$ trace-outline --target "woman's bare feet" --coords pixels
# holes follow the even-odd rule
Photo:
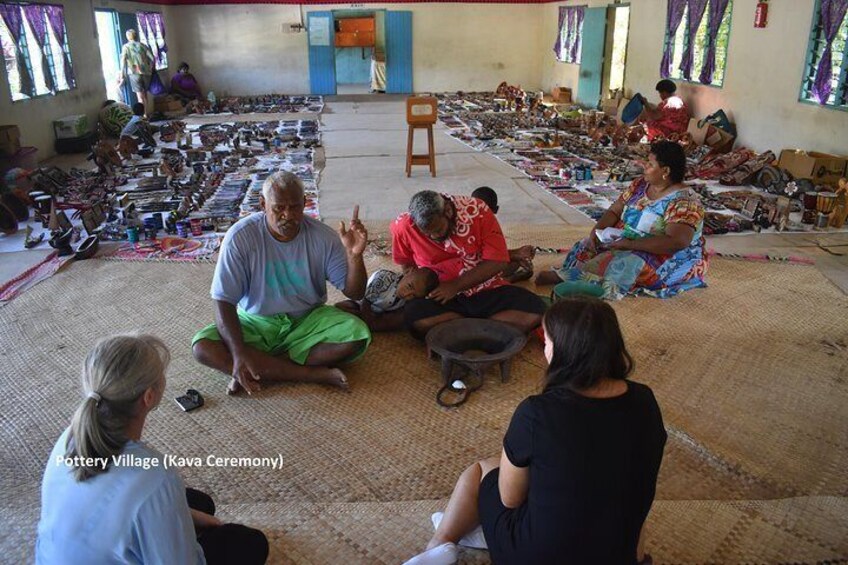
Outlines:
[[[559,276],[556,272],[551,270],[552,271],[546,271],[540,272],[537,276],[535,280],[535,285],[553,285],[562,282]]]

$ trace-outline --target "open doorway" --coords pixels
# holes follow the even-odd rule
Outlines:
[[[364,94],[386,92],[385,11],[338,10],[333,12],[334,24],[334,37],[336,88],[337,94]]]
[[[119,61],[121,45],[119,38],[119,26],[117,13],[111,10],[95,10],[95,17],[102,69],[102,75],[106,85],[107,99],[119,101],[124,99],[123,90],[118,84],[120,72],[119,67]]]
[[[630,5],[612,5],[607,8],[606,43],[605,53],[609,54],[604,59],[603,83],[602,92],[604,98],[609,97],[612,92],[623,89],[624,85],[626,65],[626,56],[629,32],[630,14]]]

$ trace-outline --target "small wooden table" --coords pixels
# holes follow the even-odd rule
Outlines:
[[[433,97],[409,97],[407,101],[408,143],[407,148],[406,173],[408,178],[411,174],[411,165],[428,165],[432,176],[436,176],[435,156],[433,130],[437,115],[437,99]],[[426,129],[428,136],[428,154],[413,154],[414,134],[415,129]]]

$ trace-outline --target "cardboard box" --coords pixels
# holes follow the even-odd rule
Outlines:
[[[552,91],[552,100],[557,103],[563,104],[567,104],[572,102],[572,90],[569,88],[559,87],[555,87]]]
[[[54,132],[56,139],[65,139],[81,137],[85,135],[89,130],[88,118],[85,114],[68,116],[53,122]]]
[[[778,167],[786,170],[796,178],[809,179],[816,183],[829,184],[835,185],[841,177],[845,176],[848,165],[848,157],[815,152],[807,152],[789,149],[781,151]]]
[[[699,120],[692,118],[691,117],[687,131],[698,145],[707,145],[714,148],[724,148],[729,144],[731,148],[735,138],[727,132],[709,124],[703,124],[703,126],[699,126]]]
[[[175,112],[183,110],[184,106],[178,98],[169,95],[169,96],[156,97],[154,101],[154,111],[165,113],[168,112]]]
[[[15,155],[20,149],[20,133],[19,128],[15,125],[4,125],[0,127],[0,153],[7,155]]]

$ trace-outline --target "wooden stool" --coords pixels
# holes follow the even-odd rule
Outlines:
[[[409,125],[408,134],[408,140],[406,166],[406,176],[410,178],[412,165],[429,165],[431,176],[436,177],[436,172],[434,143],[432,123],[425,125]],[[424,154],[413,155],[414,133],[415,129],[426,129],[428,138],[428,152]]]
[[[434,96],[414,96],[407,99],[407,122],[409,127],[406,166],[407,178],[411,175],[411,165],[429,165],[431,176],[436,177],[433,126],[436,122],[438,101]],[[428,140],[428,154],[413,155],[414,130],[427,128]]]

